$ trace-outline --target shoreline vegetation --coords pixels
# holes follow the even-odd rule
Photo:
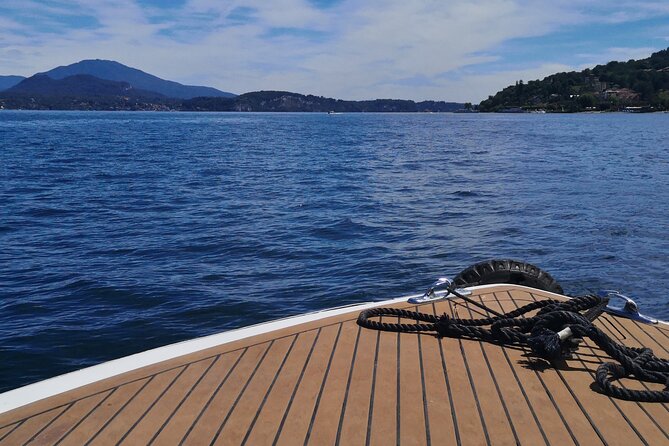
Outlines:
[[[525,83],[521,80],[481,102],[478,109],[483,112],[530,112],[534,111],[556,113],[626,111],[630,112],[669,111],[669,48],[655,53],[645,59],[618,62],[614,61],[578,72],[557,73],[540,80],[536,80]]]
[[[188,86],[165,80],[113,61],[87,60],[25,78],[18,76],[0,76],[0,110],[89,110],[112,111],[290,112],[362,113],[367,112],[418,112],[429,113],[450,112],[471,113],[486,112],[519,113],[631,112],[635,113],[669,111],[669,48],[653,54],[645,59],[622,62],[614,61],[578,72],[557,73],[540,80],[525,82],[520,80],[478,104],[438,101],[420,101],[389,99],[350,101],[284,91],[259,91],[236,95],[208,87]],[[203,92],[208,96],[196,96]]]
[[[465,104],[452,102],[436,101],[415,102],[410,100],[382,99],[363,101],[348,101],[282,91],[262,91],[246,93],[232,98],[222,97],[197,97],[189,99],[181,99],[171,98],[131,89],[127,86],[120,86],[126,89],[121,94],[111,95],[83,95],[71,93],[64,94],[21,92],[0,92],[0,109],[43,110],[156,111],[237,112],[331,112],[339,113],[368,112],[452,112],[464,109]]]

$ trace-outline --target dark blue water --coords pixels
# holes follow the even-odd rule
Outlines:
[[[26,112],[0,111],[0,391],[89,365],[161,345],[275,318],[360,301],[385,299],[423,290],[436,276],[453,276],[471,263],[494,257],[511,257],[535,263],[552,273],[570,293],[614,287],[635,297],[644,312],[669,319],[669,114],[543,115],[241,114]]]

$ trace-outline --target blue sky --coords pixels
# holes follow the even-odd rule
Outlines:
[[[647,57],[650,53],[669,47],[669,1],[551,0],[420,0],[254,0],[246,1],[200,0],[6,0],[0,1],[0,74],[28,75],[85,59],[97,58],[115,60],[159,76],[184,83],[208,85],[236,93],[264,89],[286,90],[347,99],[398,98],[419,100],[428,99],[477,102],[517,80],[533,80],[559,71],[578,70],[608,61]]]

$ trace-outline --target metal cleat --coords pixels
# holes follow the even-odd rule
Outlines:
[[[617,298],[624,301],[624,305],[621,307],[613,306],[609,303],[604,311],[610,314],[616,315],[644,323],[651,324],[657,324],[658,320],[639,313],[638,306],[635,301],[616,290],[602,290],[597,293],[599,297]]]
[[[408,299],[408,303],[418,304],[448,297],[451,292],[450,288],[452,285],[452,280],[443,277],[436,280],[422,296]],[[463,296],[470,295],[472,291],[462,288],[456,288],[454,291]],[[443,293],[437,289],[442,287],[446,288]]]

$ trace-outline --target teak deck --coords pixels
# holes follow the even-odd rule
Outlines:
[[[451,445],[571,445],[652,445],[669,444],[669,405],[614,400],[598,392],[592,376],[600,363],[609,359],[597,348],[586,342],[566,365],[556,368],[529,355],[523,348],[425,335],[387,333],[360,328],[354,322],[360,310],[353,307],[348,313],[232,342],[113,377],[0,414],[0,445],[46,444],[57,445],[117,444],[258,445],[364,445]],[[596,322],[612,338],[627,345],[651,347],[659,357],[669,357],[669,327],[645,325],[604,314]],[[534,300],[556,296],[510,285],[475,290],[473,296],[496,310],[509,311]],[[457,299],[419,305],[418,311],[451,314],[461,317],[482,317],[486,313]],[[630,388],[642,388],[640,382],[623,381]],[[413,309],[417,306],[404,303],[397,306]]]

